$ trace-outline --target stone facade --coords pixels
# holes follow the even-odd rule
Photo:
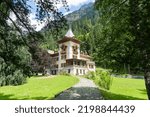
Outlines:
[[[76,75],[83,75],[90,71],[95,71],[95,63],[89,55],[85,54],[80,52],[80,41],[75,38],[74,39],[74,34],[73,34],[71,29],[69,29],[69,30],[64,37],[64,38],[58,41],[59,47],[59,48],[58,52],[47,51],[50,53],[51,59],[51,67],[49,71],[50,73],[54,75],[60,73],[58,72],[64,71],[71,74]]]

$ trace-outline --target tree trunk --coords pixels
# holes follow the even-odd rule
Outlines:
[[[126,64],[124,62],[124,73],[126,74],[127,73],[126,70]]]
[[[146,71],[144,75],[145,80],[145,84],[147,92],[148,98],[150,101],[150,71]]]
[[[128,74],[132,73],[130,71],[130,64],[128,64]]]

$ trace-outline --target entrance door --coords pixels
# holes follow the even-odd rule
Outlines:
[[[70,71],[72,70],[68,69],[68,73],[70,73]]]

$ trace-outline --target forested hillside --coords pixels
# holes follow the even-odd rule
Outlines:
[[[97,66],[104,67],[102,68],[112,69],[116,72],[129,73],[141,73],[142,71],[141,63],[139,61],[138,63],[140,56],[139,51],[134,45],[134,39],[129,30],[130,30],[128,26],[124,24],[128,24],[127,23],[128,16],[126,11],[125,13],[126,7],[125,9],[126,5],[123,5],[120,9],[120,16],[121,17],[116,20],[115,21],[115,16],[113,17],[111,13],[111,12],[104,16],[101,10],[96,10],[94,3],[91,3],[84,5],[78,10],[71,13],[66,16],[65,17],[74,19],[72,23],[72,29],[77,39],[81,40],[81,50],[87,53],[92,56]],[[41,46],[44,48],[48,49],[57,50],[57,40],[58,40],[63,37],[68,29],[68,25],[61,30],[61,33],[59,33],[57,38],[56,38],[51,35],[50,35],[49,31],[45,31],[45,38],[48,40]]]
[[[69,18],[73,19],[72,23],[71,24],[74,35],[75,33],[76,38],[77,38],[84,33],[85,33],[89,32],[90,28],[95,25],[95,22],[97,22],[99,16],[98,15],[98,11],[94,10],[94,3],[91,3],[83,5],[80,9],[69,14],[65,16],[67,20]],[[58,50],[57,49],[57,41],[63,37],[67,31],[69,27],[69,21],[67,21],[65,26],[61,30],[58,34],[57,37],[53,37],[53,35],[51,35],[51,31],[53,31],[47,27],[49,26],[45,26],[42,30],[42,31],[44,34],[46,40],[44,44],[42,44],[42,47],[46,49]],[[89,26],[91,27],[86,27],[86,25],[90,22]],[[86,28],[88,29],[85,29]]]
[[[65,17],[74,19],[72,23],[72,29],[77,39],[81,40],[81,50],[91,55],[96,63],[96,65],[105,68],[113,68],[117,71],[127,73],[131,72],[131,69],[139,69],[137,62],[134,62],[133,59],[135,60],[134,55],[135,54],[134,49],[130,48],[130,52],[128,47],[127,49],[125,45],[129,43],[123,38],[130,38],[130,36],[125,34],[124,35],[120,40],[120,37],[113,39],[108,36],[112,34],[111,29],[109,32],[109,26],[108,28],[103,20],[102,21],[101,15],[101,11],[94,8],[94,3],[90,3],[85,5],[84,5],[78,10],[71,13],[66,16]],[[54,37],[50,35],[49,30],[44,31],[45,37],[47,41],[43,44],[42,45],[43,48],[48,49],[57,50],[57,41],[64,36],[66,32],[68,29],[68,25],[65,26],[58,35],[58,37]]]

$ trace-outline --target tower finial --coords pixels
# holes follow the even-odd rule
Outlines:
[[[65,36],[68,37],[74,37],[74,35],[72,31],[72,27],[73,17],[69,16],[71,17],[68,17],[66,18],[68,22],[69,29]]]
[[[72,22],[70,21],[68,21],[69,27],[69,29],[72,29]]]
[[[72,29],[72,23],[74,20],[74,18],[72,16],[68,16],[66,17],[69,29]]]

